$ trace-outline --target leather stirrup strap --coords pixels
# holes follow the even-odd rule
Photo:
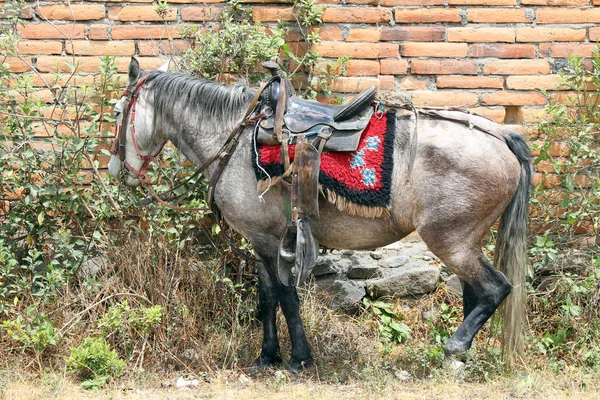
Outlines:
[[[412,109],[415,116],[415,125],[413,133],[411,140],[411,146],[409,156],[409,163],[407,172],[406,183],[410,180],[416,157],[417,148],[418,142],[418,132],[419,114],[419,110],[412,106]]]

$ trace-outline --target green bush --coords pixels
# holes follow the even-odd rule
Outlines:
[[[83,344],[79,346],[71,348],[70,356],[66,359],[67,368],[76,373],[85,380],[82,386],[89,388],[100,387],[110,379],[118,378],[122,373],[125,363],[114,350],[111,350],[109,345],[104,338],[86,338]]]

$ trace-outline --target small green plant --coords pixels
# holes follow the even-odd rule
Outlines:
[[[171,8],[166,0],[157,0],[154,6],[154,11],[159,15],[161,19],[165,20],[165,19]]]
[[[85,338],[84,343],[79,346],[71,348],[71,352],[66,361],[68,369],[78,374],[84,380],[81,385],[87,389],[94,389],[99,388],[105,384],[109,379],[114,379],[120,376],[125,365],[125,363],[114,350],[111,350],[109,345],[104,338]]]
[[[403,318],[402,316],[394,311],[391,304],[381,301],[373,301],[366,296],[363,300],[363,304],[366,308],[371,310],[374,315],[378,317],[379,321],[379,326],[380,340],[384,343],[403,343],[410,339],[411,334],[411,330],[406,324],[402,322]]]
[[[189,40],[191,45],[182,55],[184,69],[189,73],[209,79],[225,80],[226,74],[235,74],[251,82],[258,82],[264,75],[265,71],[261,71],[260,64],[276,57],[285,42],[284,37],[286,33],[284,30],[273,28],[268,32],[263,29],[262,25],[252,22],[249,10],[240,6],[237,1],[231,1],[230,6],[222,15],[222,21],[217,30],[209,29],[200,32],[197,26],[193,25],[182,28],[180,32],[182,38]]]

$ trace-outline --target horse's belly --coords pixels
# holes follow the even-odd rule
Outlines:
[[[319,221],[311,223],[313,234],[320,244],[327,247],[339,249],[366,250],[384,246],[397,241],[409,234],[413,230],[396,228],[389,217],[372,219],[346,215],[337,212],[332,214],[322,213]]]

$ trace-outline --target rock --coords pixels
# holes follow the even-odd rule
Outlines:
[[[410,262],[410,258],[404,255],[399,255],[401,256],[395,256],[383,261],[383,266],[387,268],[397,268],[405,265]]]
[[[102,255],[92,258],[90,258],[81,264],[80,268],[77,272],[80,277],[92,277],[96,276],[102,272],[110,266],[110,261],[107,256]]]
[[[324,275],[334,274],[338,273],[335,263],[331,259],[320,256],[318,259],[313,269],[312,274],[317,277]]]
[[[393,243],[384,247],[385,250],[392,251],[400,251],[404,247],[402,243],[400,242],[396,242],[394,243]]]
[[[355,251],[353,250],[345,250],[341,253],[345,256],[350,256],[354,255]]]
[[[380,269],[377,265],[353,265],[347,272],[347,277],[353,279],[367,279],[378,278],[382,277],[382,273]]]
[[[445,282],[446,283],[448,292],[457,296],[462,296],[463,289],[462,286],[460,279],[457,275],[452,275],[446,279]]]
[[[440,275],[440,271],[437,267],[428,265],[424,266],[410,266],[399,269],[392,275],[383,278],[367,280],[367,291],[375,297],[390,296],[397,296],[401,297],[405,296],[422,294],[431,292],[437,287]]]
[[[333,308],[343,308],[355,306],[361,302],[363,297],[366,295],[364,282],[349,281],[343,280],[338,280],[333,283],[329,289],[329,291],[333,296]]]
[[[339,272],[344,273],[352,266],[352,262],[350,259],[346,258],[343,258],[336,262],[336,266],[339,271]]]
[[[375,260],[379,260],[383,258],[383,253],[379,251],[373,251],[369,254],[371,258]]]
[[[422,319],[425,321],[436,322],[439,316],[439,310],[437,307],[433,306],[431,308],[422,312]]]
[[[184,379],[181,375],[181,377],[179,377],[176,383],[176,386],[181,389],[186,388],[196,387],[199,386],[199,381],[196,379],[188,380]]]
[[[394,374],[397,379],[401,381],[406,382],[411,380],[411,377],[409,372],[405,370],[400,370],[402,371],[395,371]]]

